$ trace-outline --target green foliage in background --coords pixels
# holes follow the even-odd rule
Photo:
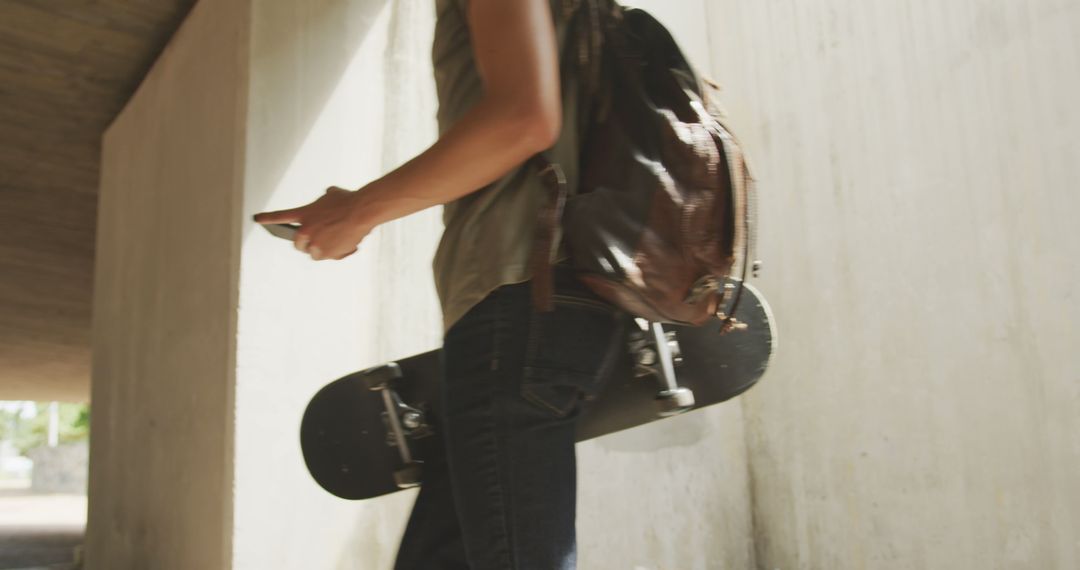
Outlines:
[[[33,418],[20,417],[19,413],[0,409],[0,439],[11,440],[20,453],[24,454],[30,449],[48,444],[49,414],[49,402],[34,402],[33,406],[37,413]],[[89,404],[60,403],[58,407],[59,422],[58,431],[59,443],[77,442],[87,440],[89,436]]]

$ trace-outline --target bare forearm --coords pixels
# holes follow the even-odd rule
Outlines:
[[[512,105],[483,99],[449,129],[435,144],[408,162],[362,189],[356,196],[356,213],[359,223],[375,226],[464,196],[496,180],[535,154],[547,148],[558,134],[560,119],[557,111],[542,110],[535,105],[525,104]]]

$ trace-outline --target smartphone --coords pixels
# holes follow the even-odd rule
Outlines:
[[[285,223],[274,223],[270,224],[261,224],[268,232],[277,237],[290,241],[294,241],[297,230],[301,227],[299,224]]]

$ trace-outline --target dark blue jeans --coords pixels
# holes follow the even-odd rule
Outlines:
[[[624,314],[589,291],[562,266],[555,266],[555,311],[534,314],[529,282],[500,287],[446,332],[444,347],[443,417],[439,418],[447,456],[427,458],[423,482],[397,554],[395,570],[573,570],[576,560],[576,477],[575,430],[582,400],[596,394],[623,342]]]

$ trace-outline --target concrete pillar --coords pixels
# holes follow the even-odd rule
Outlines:
[[[127,105],[104,135],[94,291],[91,445],[86,565],[89,570],[136,569],[184,570],[228,568],[232,556],[237,298],[247,106],[248,6],[242,1],[199,2]]]

